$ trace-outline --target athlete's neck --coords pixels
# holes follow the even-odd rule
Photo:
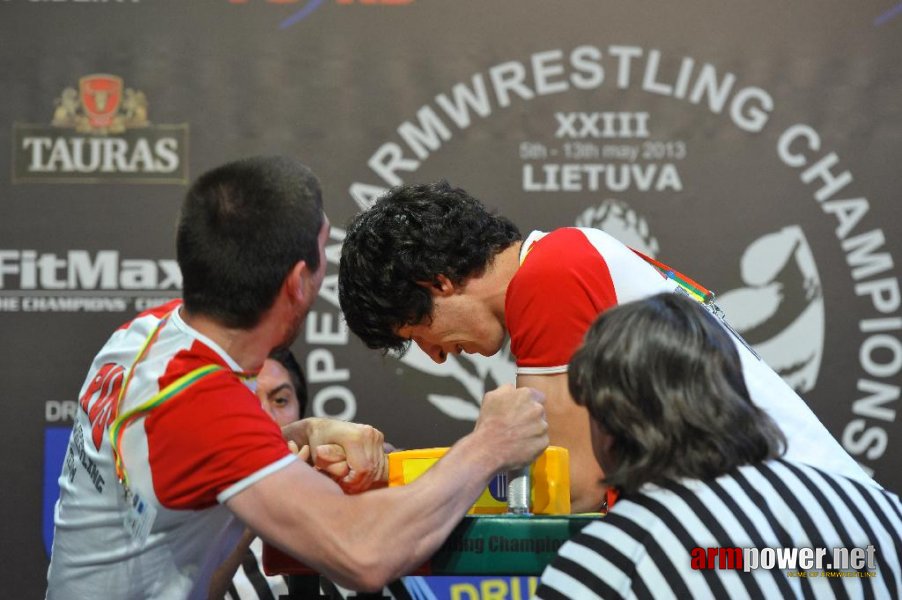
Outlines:
[[[493,315],[504,325],[504,314],[505,300],[509,284],[520,265],[519,258],[523,241],[518,241],[496,255],[493,260],[487,267],[483,278],[487,283],[492,292],[488,300]]]
[[[190,312],[183,306],[180,311],[180,316],[185,323],[214,342],[224,351],[240,366],[243,371],[254,372],[258,371],[274,345],[259,327],[248,329],[231,328],[223,325],[209,316]]]

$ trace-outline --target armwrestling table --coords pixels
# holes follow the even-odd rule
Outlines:
[[[569,459],[567,449],[549,446],[532,465],[521,471],[496,476],[470,510],[428,562],[409,575],[420,576],[539,576],[555,555],[562,544],[599,516],[595,514],[570,515],[569,476]],[[286,575],[289,582],[289,599],[328,598],[341,598],[337,589],[333,595],[321,595],[319,574],[268,544],[264,544],[263,563],[264,571],[270,575]],[[447,447],[394,452],[389,455],[389,486],[406,485],[420,476],[445,454]],[[388,588],[396,599],[412,598],[402,583],[396,581]],[[385,598],[380,592],[372,594],[356,594],[353,598]],[[323,589],[335,586],[323,579]]]
[[[597,515],[545,515],[519,516],[502,514],[465,516],[430,560],[410,575],[435,576],[539,576],[556,554],[561,545],[598,517]],[[320,576],[313,570],[271,546],[264,545],[263,563],[265,572],[270,575],[282,574],[287,576],[289,583],[288,599],[337,598],[341,596],[321,595],[320,590]],[[390,589],[396,598],[410,598],[403,585],[391,584]],[[358,593],[355,598],[386,598],[381,591],[370,594]],[[523,589],[524,599],[529,595]]]

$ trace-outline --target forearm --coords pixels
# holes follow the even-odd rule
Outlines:
[[[416,481],[406,486],[382,489],[355,495],[343,495],[334,483],[299,464],[272,475],[229,501],[229,506],[265,540],[281,548],[338,583],[355,589],[374,590],[425,562],[435,551],[483,490],[490,477],[502,466],[492,452],[487,450],[484,435],[473,433],[462,439],[450,449],[447,455]],[[307,480],[300,482],[291,476],[290,469]],[[297,502],[285,502],[286,496],[299,498]],[[252,498],[260,489],[266,493]]]
[[[378,555],[385,579],[391,581],[417,568],[434,554],[485,488],[487,483],[501,466],[485,454],[484,446],[477,436],[471,435],[460,440],[445,456],[413,483],[397,488],[362,495],[360,499],[372,503],[376,511],[381,504],[385,519],[373,524],[373,529],[368,536],[361,536],[361,541],[375,542],[370,550]]]
[[[546,398],[546,411],[549,427],[550,444],[567,448],[569,453],[571,508],[572,513],[599,511],[606,488],[602,482],[604,474],[594,454],[589,427],[589,415],[585,408],[577,405],[571,398],[567,384],[567,374],[549,375],[518,375],[517,386],[527,386],[544,391]]]
[[[338,548],[340,562],[353,557],[354,564],[337,566],[352,568],[371,578],[373,590],[413,570],[428,559],[438,548],[480,494],[497,467],[497,463],[486,452],[477,435],[471,434],[461,440],[451,448],[447,455],[416,481],[406,486],[375,491],[356,496],[345,496],[351,504],[353,512],[364,518],[351,520],[343,519],[329,530],[334,534],[342,532],[343,540]]]
[[[532,462],[549,443],[542,395],[534,390],[502,386],[485,395],[475,430],[454,445],[444,457],[420,478],[408,485],[353,495],[344,495],[334,482],[316,473],[304,463],[296,461],[262,478],[226,501],[227,506],[265,540],[287,551],[341,584],[364,590],[378,589],[387,582],[418,566],[434,552],[482,491],[490,477],[499,471],[519,468]],[[346,446],[356,455],[348,464],[372,464],[384,459],[381,434],[370,428],[355,429],[365,443]],[[321,436],[327,444],[331,434]]]

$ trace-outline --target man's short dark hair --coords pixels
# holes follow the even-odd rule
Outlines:
[[[438,276],[443,275],[456,285],[473,276],[481,275],[497,254],[522,238],[520,232],[509,219],[490,213],[475,197],[443,180],[435,183],[396,187],[375,202],[372,207],[354,217],[347,229],[339,269],[339,301],[349,327],[369,348],[403,351],[409,342],[395,334],[400,327],[418,324],[431,317],[434,302],[427,286],[438,285]]]
[[[278,362],[285,368],[294,387],[299,405],[299,411],[298,418],[303,417],[308,401],[308,396],[306,378],[302,369],[296,359],[292,351],[288,348],[282,347],[273,350],[267,357]]]
[[[602,313],[587,333],[583,345],[571,359],[568,377],[571,395],[578,404],[583,405],[613,440],[612,467],[606,469],[605,482],[629,494],[645,483],[658,483],[678,478],[712,479],[742,465],[780,456],[785,448],[785,437],[768,415],[752,403],[743,376],[740,358],[730,334],[697,302],[675,293],[665,293],[616,307]]]
[[[177,233],[177,258],[183,277],[183,298],[187,310],[212,317],[228,327],[247,329],[257,324],[264,312],[271,307],[286,276],[298,261],[305,261],[312,271],[319,267],[318,235],[324,219],[320,184],[315,175],[305,166],[293,159],[285,157],[254,157],[221,166],[201,175],[188,191],[181,210]]]

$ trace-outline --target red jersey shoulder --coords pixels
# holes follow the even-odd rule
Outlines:
[[[221,356],[207,345],[195,339],[189,347],[179,351],[168,361],[165,371],[158,379],[158,383],[160,390],[193,370],[212,364],[221,366],[226,373],[231,375],[228,379],[241,387],[247,389]]]
[[[175,509],[196,509],[215,505],[217,495],[229,487],[289,454],[279,427],[263,410],[258,399],[233,371],[225,369],[207,375],[151,413],[145,423],[155,494],[165,506]]]
[[[561,228],[548,233],[531,244],[523,261],[523,267],[530,263],[530,267],[547,266],[560,268],[566,265],[582,265],[587,263],[598,262],[603,264],[604,260],[599,251],[592,243],[583,231],[577,228]]]
[[[514,305],[521,294],[528,296],[532,294],[554,295],[558,300],[563,292],[574,293],[574,287],[582,289],[594,297],[603,296],[605,305],[616,305],[616,295],[608,266],[599,250],[579,228],[562,228],[549,233],[529,246],[522,263],[510,283],[510,287],[506,302]]]
[[[575,228],[564,228],[548,233],[528,247],[523,262],[510,282],[505,301],[505,318],[511,341],[511,348],[519,368],[564,368],[588,328],[600,312],[617,303],[617,296],[606,260],[584,232]]]
[[[161,318],[181,305],[183,301],[180,299],[175,299],[158,306],[151,308],[140,313],[130,320],[122,324],[118,329],[127,329],[134,320],[147,316],[153,316],[159,318]]]

